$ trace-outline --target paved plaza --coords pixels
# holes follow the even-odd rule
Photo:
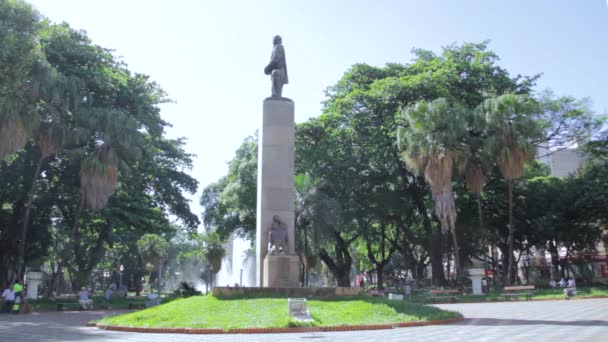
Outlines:
[[[602,341],[608,340],[608,299],[591,299],[587,300],[521,302],[474,304],[452,304],[436,305],[444,309],[459,311],[466,317],[465,321],[449,325],[406,328],[386,330],[327,333],[234,335],[199,335],[130,333],[106,331],[84,326],[86,322],[113,313],[91,312],[81,312],[45,313],[26,315],[0,315],[0,340],[13,342],[66,341],[102,342],[113,341],[142,342],[169,341],[173,342],[208,341],[320,341],[346,341],[350,342],[365,341],[429,341],[433,340],[450,341]]]

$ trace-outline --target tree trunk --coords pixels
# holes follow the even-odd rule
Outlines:
[[[557,274],[560,273],[560,264],[559,255],[557,247],[558,246],[557,242],[550,241],[549,244],[549,250],[551,257],[551,261],[553,268],[553,274],[554,279]]]
[[[308,237],[307,230],[307,226],[304,226],[303,230],[304,240],[304,262],[305,260],[304,266],[303,279],[302,283],[304,287],[308,287],[309,279],[309,263],[308,246],[307,235]]]
[[[10,283],[16,279],[17,271],[18,259],[17,259],[19,239],[22,226],[21,220],[25,209],[25,199],[21,198],[13,204],[11,217],[9,218],[7,226],[3,227],[2,235],[0,233],[0,284],[4,290]]]
[[[455,228],[455,226],[450,229],[454,252],[454,265],[456,281],[459,282],[462,280],[463,273],[462,272],[460,256],[456,233]]]
[[[513,181],[508,179],[508,224],[509,228],[508,243],[508,257],[507,280],[507,284],[509,285],[513,284],[513,279],[512,275],[514,264],[513,266],[514,236],[514,232],[515,230],[513,222],[513,191],[512,187]]]
[[[325,263],[329,270],[336,280],[338,286],[343,287],[350,287],[350,265],[335,263],[331,258],[328,253],[324,248],[319,251],[319,256],[324,263]]]
[[[494,243],[491,244],[492,264],[492,273],[493,277],[492,278],[494,288],[496,285],[496,278],[498,274],[497,271],[497,267],[498,263],[497,258],[496,248]]]
[[[483,233],[485,230],[483,216],[482,202],[481,197],[481,193],[476,193],[476,197],[478,216],[479,227],[479,231]],[[487,255],[488,239],[484,238],[482,238],[482,250],[487,251],[483,253],[486,256],[484,261],[485,261],[487,267],[487,263],[488,265]]]
[[[327,251],[322,248],[319,250],[318,254],[321,259],[326,265],[336,280],[339,287],[350,287],[350,272],[352,261],[348,248],[349,243],[342,238],[338,232],[334,232],[334,241],[336,256],[336,260],[334,261]]]
[[[72,241],[73,242],[75,238],[77,230],[78,230],[78,226],[81,214],[82,211],[84,207],[84,198],[82,194],[81,193],[79,203],[74,214],[74,218],[73,225],[71,231],[70,237]],[[74,246],[75,249],[78,246]]]
[[[403,185],[403,190],[412,192],[415,204],[421,218],[426,235],[426,248],[429,253],[431,264],[432,281],[434,286],[444,286],[446,282],[443,263],[443,251],[441,234],[434,232],[430,218],[424,200],[424,196],[423,189],[421,189],[417,180],[415,178],[412,182],[408,182],[410,175],[404,162],[399,157],[399,170]]]
[[[377,283],[377,288],[380,289],[384,289],[383,283],[384,281],[384,276],[383,272],[384,270],[385,264],[381,263],[376,265]]]
[[[162,280],[163,264],[163,260],[161,259],[159,263],[158,276],[158,294],[160,298],[162,286]]]
[[[481,197],[481,193],[477,193],[476,196],[477,207],[478,211],[478,215],[479,227],[480,231],[484,231],[484,226],[483,213]],[[485,247],[485,242],[484,245]]]
[[[449,252],[446,256],[447,275],[447,279],[448,281],[452,279],[450,277],[451,259]]]
[[[102,258],[105,256],[105,242],[108,240],[111,229],[111,225],[109,221],[105,221],[107,222],[103,225],[95,242],[95,244],[92,248],[87,250],[80,247],[80,233],[76,232],[73,242],[75,246],[74,252],[76,259],[74,263],[77,267],[77,269],[72,268],[76,281],[75,291],[79,289],[83,286],[87,286],[94,269]]]
[[[18,251],[18,255],[17,278],[21,280],[25,268],[24,261],[25,247],[27,239],[27,231],[28,231],[31,212],[31,208],[33,203],[33,198],[35,187],[44,159],[41,156],[38,160],[36,167],[29,190],[26,197],[25,212],[23,220],[23,225],[21,233],[21,238]]]
[[[446,284],[443,261],[443,240],[442,235],[438,230],[434,231],[424,200],[424,195],[416,182],[412,182],[410,188],[413,193],[416,206],[422,220],[422,223],[425,230],[427,240],[426,243],[426,247],[429,253],[431,264],[433,285],[438,287]]]

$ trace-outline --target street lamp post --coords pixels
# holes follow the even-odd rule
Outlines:
[[[119,287],[122,291],[122,279],[124,268],[125,267],[121,264],[119,267],[119,272],[120,270],[119,277]]]

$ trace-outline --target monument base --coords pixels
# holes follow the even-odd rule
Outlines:
[[[322,288],[306,287],[283,288],[255,287],[214,287],[212,292],[215,297],[222,298],[246,297],[251,298],[331,298],[360,296],[363,292],[361,287],[326,287]]]
[[[263,287],[280,288],[292,288],[299,287],[299,273],[300,264],[299,257],[294,254],[272,254],[268,253],[264,259],[264,276]]]

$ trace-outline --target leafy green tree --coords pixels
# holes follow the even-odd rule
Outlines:
[[[540,108],[538,112],[535,116],[535,120],[542,130],[542,136],[533,141],[536,146],[548,148],[555,150],[567,148],[583,144],[593,138],[602,128],[605,121],[605,116],[597,115],[591,108],[591,102],[587,99],[577,99],[571,96],[557,96],[551,91],[543,91],[536,98]],[[552,153],[551,151],[545,151],[546,155]]]
[[[208,186],[204,189],[199,203],[204,207],[203,220],[205,226],[212,228],[224,239],[234,233],[247,238],[251,240],[255,238],[256,226],[257,176],[257,134],[246,138],[236,152],[235,156],[229,163],[229,171],[227,176],[223,177],[219,181]]]
[[[36,108],[38,97],[47,72],[51,72],[49,67],[40,51],[36,41],[36,34],[39,27],[39,14],[32,9],[31,5],[21,1],[3,0],[0,4],[0,45],[2,49],[0,56],[0,160],[24,147],[32,132],[39,123]]]
[[[200,222],[190,210],[189,201],[183,194],[196,192],[197,181],[187,174],[192,165],[191,155],[183,151],[184,139],[171,140],[164,137],[164,128],[169,124],[160,118],[159,104],[167,101],[166,95],[159,86],[144,75],[133,74],[107,49],[94,45],[84,32],[73,30],[66,24],[56,25],[32,12],[30,7],[19,1],[1,1],[0,16],[10,18],[0,23],[10,28],[0,33],[10,50],[2,50],[0,67],[18,69],[18,73],[4,72],[0,77],[0,103],[15,107],[15,97],[5,97],[23,77],[28,86],[16,90],[31,92],[17,99],[26,103],[21,109],[35,108],[33,113],[12,111],[9,118],[30,117],[26,129],[10,131],[18,137],[25,137],[25,148],[11,154],[0,166],[0,284],[8,281],[24,270],[24,265],[33,265],[46,254],[58,257],[52,271],[59,275],[64,268],[69,269],[73,285],[85,284],[113,244],[129,246],[134,251],[137,239],[147,232],[168,234],[172,231],[167,218],[173,214],[190,231],[194,231]],[[18,67],[14,63],[28,51],[25,38],[34,40],[35,63],[23,58]],[[21,148],[20,141],[11,151]]]

